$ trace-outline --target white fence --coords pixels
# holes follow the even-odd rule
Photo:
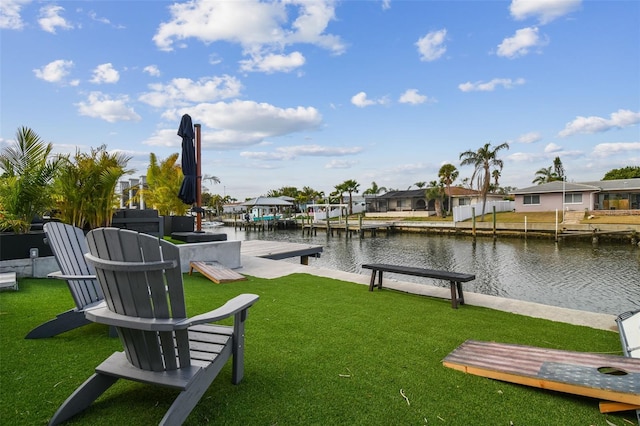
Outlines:
[[[473,217],[472,208],[475,208],[475,213],[476,217],[482,215],[482,203],[478,203],[469,205],[459,206],[453,208],[453,219],[454,223],[464,221]],[[493,208],[495,205],[496,212],[500,212],[515,211],[515,201],[502,200],[500,201],[487,201],[485,209],[485,214],[493,212]]]

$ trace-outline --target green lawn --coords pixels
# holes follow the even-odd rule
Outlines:
[[[230,384],[230,363],[226,366],[187,420],[188,425],[216,424],[237,425],[503,425],[627,425],[635,418],[632,412],[610,415],[599,414],[597,400],[500,382],[442,367],[442,359],[466,339],[486,340],[572,350],[620,354],[620,342],[616,333],[536,319],[467,305],[453,311],[449,300],[433,299],[386,290],[368,293],[366,286],[299,274],[273,280],[259,279],[216,285],[198,275],[185,276],[185,290],[190,315],[204,313],[239,293],[252,292],[261,296],[247,320],[245,378],[239,386]],[[49,339],[27,340],[23,338],[30,329],[73,305],[64,283],[45,279],[23,279],[18,292],[0,292],[0,425],[44,425],[67,396],[93,372],[93,368],[121,346],[118,339],[108,338],[106,326],[94,324]],[[177,392],[121,380],[82,414],[71,420],[69,424],[94,425],[145,425],[158,424]]]

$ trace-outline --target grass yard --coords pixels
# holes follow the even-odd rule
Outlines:
[[[631,412],[606,415],[599,413],[597,400],[511,384],[466,374],[442,366],[442,359],[468,338],[572,350],[620,354],[620,341],[616,333],[536,319],[468,305],[453,311],[449,300],[433,299],[386,290],[368,293],[366,286],[301,274],[270,280],[250,277],[247,281],[216,285],[197,274],[185,277],[185,291],[190,316],[211,310],[237,294],[251,292],[261,296],[247,319],[245,378],[238,387],[231,384],[229,362],[187,420],[186,425],[220,424],[229,425],[460,425],[629,425],[635,417]],[[0,423],[7,425],[45,425],[62,402],[115,350],[122,350],[118,339],[109,338],[106,326],[94,324],[48,339],[24,340],[29,330],[73,305],[65,283],[46,279],[22,279],[19,292],[0,292]],[[84,412],[67,423],[81,425],[157,425],[178,392],[121,380]]]

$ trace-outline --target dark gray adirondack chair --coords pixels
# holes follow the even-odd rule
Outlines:
[[[235,385],[242,380],[244,367],[244,329],[248,308],[258,300],[258,295],[241,294],[213,311],[190,318],[186,314],[179,251],[175,245],[150,235],[117,228],[99,228],[86,235],[91,254],[86,255],[88,261],[94,265],[98,279],[104,292],[107,306],[87,311],[86,316],[93,321],[115,326],[125,351],[116,352],[95,369],[95,373],[86,381],[62,404],[49,423],[55,425],[84,410],[96,399],[120,378],[177,389],[181,391],[159,424],[166,425],[179,425],[183,423],[229,358],[233,356],[232,381]],[[231,316],[235,318],[233,326],[227,326],[208,324]]]
[[[54,319],[42,324],[29,332],[25,338],[31,339],[51,337],[70,330],[89,324],[89,320],[85,318],[84,311],[97,306],[102,303],[104,298],[99,284],[95,276],[94,268],[85,261],[84,254],[88,252],[88,248],[83,231],[79,228],[59,222],[48,222],[43,227],[49,244],[61,270],[52,274],[48,277],[66,280],[71,294],[76,305],[75,308],[60,314]]]

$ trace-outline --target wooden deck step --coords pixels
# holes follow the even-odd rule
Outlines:
[[[246,280],[246,277],[219,263],[214,261],[192,261],[190,265],[189,275],[191,275],[194,269],[196,270],[209,279],[216,283],[221,283]]]

